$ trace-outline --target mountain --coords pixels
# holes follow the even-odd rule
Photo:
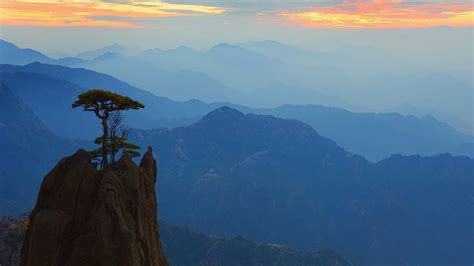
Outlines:
[[[402,114],[409,115],[409,114],[417,116],[424,116],[428,114],[431,115],[455,128],[461,132],[467,134],[474,135],[474,129],[473,124],[454,115],[448,115],[441,113],[435,111],[435,110],[424,108],[417,107],[412,105],[405,104],[389,108],[383,112],[396,112]]]
[[[207,76],[219,82],[224,86],[234,88],[240,92],[244,92],[254,88],[264,85],[276,76],[276,70],[280,68],[280,63],[269,59],[261,55],[247,50],[237,46],[225,43],[220,43],[205,51],[198,51],[185,47],[180,47],[168,50],[156,49],[147,50],[136,56],[134,59],[151,64],[171,72],[189,71],[198,72]]]
[[[330,106],[349,106],[351,105],[336,96],[327,95],[313,90],[305,89],[278,82],[270,83],[251,92],[246,95],[245,99],[240,101],[250,106],[271,108],[273,107],[280,106],[283,101],[286,104],[324,104]]]
[[[265,40],[263,41],[252,41],[241,43],[235,44],[238,46],[249,51],[266,56],[266,57],[283,62],[290,65],[302,65],[309,66],[317,64],[319,61],[327,56],[324,53],[316,51],[309,51],[305,50],[278,42],[270,40]]]
[[[140,52],[140,49],[136,47],[123,46],[123,45],[116,44],[112,44],[101,48],[82,52],[77,54],[76,57],[88,60],[96,58],[104,54],[109,53],[115,53],[127,56],[134,55]]]
[[[184,101],[192,99],[199,99],[207,102],[224,101],[231,101],[233,98],[240,97],[240,94],[233,89],[215,80],[208,76],[196,71],[185,70],[173,73],[166,73],[160,80],[152,79],[148,82],[152,84],[160,84],[154,91],[160,95],[165,95],[170,98],[179,101]],[[142,81],[137,81],[136,84],[141,84],[146,88],[150,88],[153,86],[142,83]],[[149,77],[153,77],[151,74]]]
[[[257,265],[313,265],[338,266],[353,265],[348,261],[330,250],[326,250],[315,252],[304,252],[291,249],[282,245],[270,244],[254,242],[240,237],[226,238],[209,235],[181,226],[173,225],[159,220],[160,238],[163,244],[163,251],[170,265]],[[4,217],[0,219],[0,264],[7,266],[15,266],[19,265],[19,254],[24,236],[24,227],[22,227],[26,217]]]
[[[52,163],[63,155],[77,148],[80,143],[75,142],[60,138],[55,135],[42,123],[25,103],[7,87],[1,83],[0,88],[0,144],[2,148],[0,155],[0,213],[4,214],[21,212],[31,208],[40,181],[39,177],[45,172]]]
[[[274,77],[281,77],[284,72],[282,64],[237,46],[224,43],[221,43],[206,51],[198,51],[185,47],[167,50],[155,49],[146,50],[135,56],[118,59],[114,63],[101,60],[94,60],[82,66],[113,75],[138,86],[178,100],[183,100],[194,98],[209,101],[228,101],[237,97],[243,97],[243,93],[264,85],[272,81]],[[134,71],[134,75],[130,75],[130,69],[137,69],[141,71]]]
[[[41,185],[36,205],[28,216],[19,219],[7,218],[0,219],[0,262],[4,265],[18,265],[16,258],[22,245],[19,265],[50,265],[55,263],[73,265],[109,264],[120,265],[167,265],[167,256],[172,265],[332,265],[336,266],[353,265],[348,261],[330,250],[315,252],[304,252],[293,250],[281,245],[258,243],[240,237],[226,238],[211,236],[160,221],[160,235],[158,231],[156,197],[154,188],[157,178],[157,166],[150,147],[138,166],[126,155],[99,173],[90,161],[92,157],[83,150],[79,150],[72,155],[61,159],[45,177]],[[165,244],[161,247],[161,240]]]
[[[26,64],[37,61],[42,62],[47,62],[52,63],[54,60],[39,52],[31,49],[24,49],[20,48],[12,43],[5,41],[0,39],[0,62],[5,63],[21,65]]]
[[[73,138],[94,138],[98,129],[92,115],[69,107],[79,93],[87,89],[97,87],[111,90],[121,94],[127,95],[144,103],[146,108],[142,110],[129,112],[126,123],[135,128],[150,128],[184,126],[195,122],[205,114],[228,103],[214,103],[208,104],[197,100],[182,102],[173,101],[136,88],[111,76],[88,70],[36,63],[23,66],[0,65],[0,80],[7,85],[26,102],[40,119],[57,135]],[[275,108],[256,109],[235,105],[230,105],[239,111],[273,115],[283,118],[296,119],[309,124],[324,136],[329,137],[350,152],[362,155],[373,161],[385,158],[395,153],[410,155],[414,154],[433,155],[449,151],[454,154],[474,156],[472,147],[473,137],[461,133],[428,115],[423,118],[404,116],[394,113],[362,113],[350,112],[346,110],[318,105],[286,105]],[[292,88],[283,84],[275,84],[265,89],[276,97],[278,91],[282,91],[281,98],[290,101]],[[253,98],[265,101],[264,92]],[[335,104],[340,100],[334,99]]]
[[[279,74],[283,74],[280,69],[282,66],[279,62],[273,61],[261,55],[252,52],[237,46],[225,43],[221,43],[204,52],[209,65],[206,69],[202,69],[201,72],[205,73],[231,86],[239,88],[253,88],[263,86],[267,83],[272,81],[272,77],[279,77]]]
[[[97,125],[89,113],[86,113],[79,109],[72,109],[71,104],[84,89],[72,83],[62,80],[56,79],[46,75],[34,73],[16,72],[12,73],[0,73],[0,81],[10,87],[54,133],[60,136],[74,138],[80,138],[84,139],[90,137],[97,136],[99,131]],[[91,135],[86,133],[91,131]]]
[[[408,155],[418,154],[425,155],[434,155],[446,152],[450,152],[459,155],[467,155],[474,158],[474,150],[470,147],[474,142],[474,137],[461,133],[455,129],[437,120],[433,116],[427,115],[420,118],[410,115],[401,115],[397,113],[363,113],[351,112],[343,109],[316,105],[284,105],[276,108],[256,110],[258,113],[275,115],[282,118],[295,119],[306,122],[321,134],[334,140],[341,146],[353,153],[359,154],[370,160],[375,161],[386,158],[393,154],[398,153]]]
[[[471,114],[473,110],[472,98],[473,86],[463,81],[454,79],[452,76],[442,73],[428,73],[422,71],[405,74],[396,72],[390,73],[382,73],[377,76],[368,78],[359,86],[360,90],[351,97],[355,101],[363,102],[369,97],[380,101],[371,105],[376,110],[380,110],[388,106],[407,105],[416,106],[422,109],[434,110],[433,114],[439,113],[445,115],[442,117],[453,116],[470,125],[474,125],[474,120]],[[397,92],[398,96],[394,95],[393,92]],[[377,90],[372,89],[377,87]]]
[[[107,53],[92,60],[87,61],[67,62],[60,62],[64,65],[75,67],[84,67],[93,70],[109,74],[152,92],[177,100],[182,100],[199,99],[207,101],[216,101],[229,100],[238,93],[235,90],[201,72],[191,69],[177,69],[167,70],[167,67],[160,64],[161,60],[154,57],[147,56],[148,60],[142,60],[136,57],[127,57],[117,54],[111,53]]]
[[[79,93],[92,88],[100,88],[110,90],[130,97],[140,101],[147,107],[142,110],[129,112],[126,119],[128,124],[133,127],[142,128],[170,127],[192,123],[204,114],[225,104],[221,103],[207,104],[201,101],[194,100],[185,102],[177,102],[164,97],[160,97],[148,92],[134,87],[111,76],[89,70],[37,63],[33,63],[24,66],[0,65],[0,81],[6,84],[20,96],[34,111],[56,134],[71,138],[95,138],[98,129],[91,114],[86,114],[80,110],[72,109],[71,105]]]
[[[151,143],[158,155],[161,177],[159,189],[161,217],[174,224],[181,224],[208,233],[226,236],[240,236],[262,242],[284,244],[296,249],[312,250],[329,248],[360,265],[401,264],[468,264],[471,260],[473,237],[467,233],[471,228],[474,161],[467,157],[456,157],[446,154],[430,157],[396,155],[375,164],[343,150],[333,141],[321,136],[308,125],[294,120],[286,120],[264,115],[244,114],[226,106],[210,113],[193,125],[174,129],[140,130],[133,133],[132,140],[142,145]]]
[[[149,50],[135,56],[117,59],[113,61],[101,60],[74,66],[85,67],[113,75],[142,88],[179,100],[195,98],[207,101],[229,101],[241,104],[247,104],[255,100],[248,93],[276,83],[288,84],[293,88],[300,88],[318,95],[331,95],[331,97],[307,97],[307,93],[293,93],[291,98],[295,103],[333,105],[332,97],[337,97],[347,104],[337,106],[347,108],[358,106],[360,111],[383,110],[388,106],[407,104],[435,110],[436,112],[459,117],[466,123],[472,124],[471,113],[472,109],[471,98],[472,86],[465,82],[456,79],[447,73],[433,71],[392,53],[372,47],[354,47],[340,46],[326,52],[308,51],[275,42],[268,41],[259,43],[251,43],[236,45],[221,43],[206,51],[201,52],[186,48],[167,50],[155,49]],[[289,103],[282,98],[267,92],[263,98],[278,105]]]
[[[209,104],[199,101],[178,102],[143,91],[111,76],[88,70],[36,63],[23,66],[0,65],[0,80],[14,90],[55,134],[72,138],[93,138],[98,130],[93,118],[88,114],[70,108],[70,103],[84,90],[97,87],[108,89],[138,99],[147,106],[144,110],[129,112],[126,122],[136,128],[146,128],[169,127],[188,125],[196,121],[210,111],[228,103],[215,103]],[[472,148],[473,137],[460,133],[430,116],[419,118],[410,115],[404,116],[394,113],[355,113],[343,109],[314,105],[284,105],[276,108],[254,109],[242,106],[232,105],[233,107],[245,112],[269,114],[284,118],[295,119],[308,123],[321,134],[334,140],[341,146],[353,153],[359,154],[373,161],[385,158],[395,153],[410,155],[414,154],[433,155],[445,152],[451,152],[455,154],[474,156]],[[288,86],[276,84],[267,89],[286,92],[292,90]],[[291,99],[290,95],[284,98]]]
[[[169,70],[156,62],[150,63],[146,60],[142,60],[143,56],[131,56],[131,54],[138,53],[138,51],[130,54],[124,52],[123,47],[113,46],[100,49],[96,51],[90,51],[85,54],[84,58],[74,57],[68,57],[57,59],[52,59],[36,51],[29,49],[21,49],[11,43],[0,40],[0,52],[6,56],[0,56],[0,64],[4,64],[23,65],[37,62],[42,63],[59,65],[73,67],[81,67],[109,74],[152,92],[172,98],[176,100],[184,100],[199,99],[207,101],[218,101],[229,100],[238,95],[237,91],[204,73],[188,68],[184,69],[175,69]],[[188,49],[175,49],[180,52],[184,51],[188,53]],[[97,56],[87,59],[93,55]]]
[[[11,55],[21,54],[22,56],[7,56],[0,58],[0,63],[15,64],[36,62],[51,63],[73,67],[82,67],[109,74],[151,92],[177,100],[199,99],[206,101],[226,101],[244,105],[255,101],[249,93],[276,83],[288,84],[292,88],[300,88],[315,95],[310,97],[305,93],[292,93],[290,98],[294,103],[334,105],[334,98],[342,100],[337,106],[365,112],[386,110],[387,106],[410,105],[440,113],[448,117],[457,117],[463,123],[456,123],[465,127],[474,123],[472,119],[472,84],[457,77],[447,70],[438,70],[393,53],[372,47],[335,46],[323,52],[306,50],[271,41],[263,41],[236,45],[221,43],[205,51],[197,51],[184,47],[169,50],[155,49],[148,50],[129,56],[114,52],[110,49],[92,59],[64,58],[57,60],[35,56],[25,57],[23,50],[9,43],[3,42]],[[276,105],[287,104],[285,98],[278,94],[274,97],[271,91],[264,95],[263,103],[270,102]]]
[[[184,224],[200,230],[226,236],[241,235],[246,238],[268,243],[283,243],[294,248],[311,249],[332,248],[354,261],[377,263],[387,259],[397,264],[407,261],[424,262],[430,259],[447,262],[458,261],[465,262],[468,248],[472,242],[463,232],[467,231],[471,204],[473,163],[470,158],[441,155],[433,157],[405,156],[393,156],[376,164],[369,163],[361,157],[346,152],[332,141],[321,136],[306,124],[293,120],[285,120],[267,116],[244,114],[230,108],[221,108],[209,114],[193,125],[174,129],[142,130],[134,133],[134,140],[143,146],[152,143],[158,152],[161,172],[160,189],[162,217],[174,223]],[[1,131],[6,159],[1,159],[2,200],[2,213],[25,210],[31,206],[40,177],[59,155],[75,147],[74,143],[56,137],[40,122],[19,97],[3,86],[2,123],[7,130]],[[38,64],[29,65],[63,78],[87,80],[98,73],[90,71]],[[15,72],[16,66],[2,66],[8,75],[33,75],[39,84],[42,77],[62,81],[43,74]],[[109,76],[98,74],[104,81],[116,82],[133,92],[133,87],[129,87]],[[422,243],[444,243],[436,247]],[[40,158],[30,158],[31,154],[41,154]],[[18,88],[25,88],[26,78]],[[30,160],[38,163],[25,166]],[[30,99],[41,98],[33,94]],[[65,112],[58,107],[57,112]]]
[[[333,252],[329,250],[314,252],[305,252],[294,250],[282,245],[260,243],[248,240],[241,237],[227,238],[219,237],[202,233],[180,226],[172,225],[160,220],[160,236],[163,242],[164,251],[171,265],[276,265],[313,265],[336,266],[352,265],[351,263]]]
[[[197,69],[203,60],[205,59],[202,53],[193,49],[183,46],[174,49],[170,49],[166,50],[157,48],[145,50],[138,54],[135,58],[142,61],[159,64],[160,68],[170,72],[178,70],[179,71]],[[186,67],[191,66],[193,67]]]

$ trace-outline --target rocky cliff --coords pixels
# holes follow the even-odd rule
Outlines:
[[[151,149],[149,149],[142,159],[139,168],[127,154],[117,162],[108,166],[104,171],[97,171],[91,163],[89,154],[83,150],[79,150],[72,156],[62,159],[50,173],[43,180],[36,204],[29,218],[30,222],[22,248],[20,265],[163,265],[168,265],[162,250],[157,223],[157,211],[155,187],[157,170]]]

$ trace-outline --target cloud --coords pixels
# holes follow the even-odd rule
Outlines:
[[[444,26],[460,27],[473,26],[474,14],[472,3],[468,0],[457,1],[429,0],[408,1],[404,0],[325,0],[321,1],[307,0],[268,0],[264,1],[250,0],[228,1],[206,0],[56,0],[2,0],[0,4],[0,25],[64,27],[119,27],[123,28],[154,27],[163,21],[159,19],[174,17],[176,18],[202,16],[213,18],[217,15],[227,14],[219,20],[225,19],[226,23],[238,22],[240,18],[245,18],[249,22],[256,24],[289,25],[310,28],[412,28]],[[193,23],[188,20],[182,20],[188,23]]]
[[[307,8],[329,6],[339,4],[344,0],[324,0],[322,1],[308,0],[237,0],[233,1],[213,0],[166,0],[170,3],[181,4],[191,4],[189,3],[211,6],[220,6],[228,9],[229,13],[251,14],[256,15],[260,13],[274,14],[284,10],[299,10]]]
[[[451,1],[418,1],[415,3],[402,0],[374,0],[372,1],[344,1],[340,4],[323,7],[314,7],[304,10],[289,10],[278,13],[279,16],[284,17],[289,24],[303,27],[316,28],[415,28],[442,26],[463,27],[470,27],[474,25],[474,13],[472,3],[468,3],[464,1],[455,2]]]
[[[143,25],[139,23],[140,19],[147,18],[179,17],[183,16],[206,15],[217,15],[225,12],[225,9],[219,7],[188,4],[176,4],[159,1],[135,1],[131,2],[113,1],[106,2],[100,1],[52,1],[48,0],[32,1],[0,1],[0,25],[27,26],[68,27],[121,27],[125,28],[142,27]]]

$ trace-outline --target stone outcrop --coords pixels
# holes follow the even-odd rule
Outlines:
[[[167,265],[167,261],[163,253],[158,230],[155,186],[157,171],[156,164],[150,147],[138,167],[129,156],[125,155],[118,161],[110,165],[102,171],[97,171],[91,163],[89,154],[83,150],[79,150],[75,154],[60,161],[54,169],[45,177],[41,186],[36,205],[30,216],[30,223],[21,252],[21,265],[128,265]]]

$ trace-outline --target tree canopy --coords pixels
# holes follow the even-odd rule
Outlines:
[[[92,111],[94,112],[102,110],[106,110],[111,111],[133,109],[137,110],[145,107],[143,104],[128,97],[108,91],[103,90],[99,89],[92,89],[79,95],[77,100],[72,104],[73,109],[82,105],[84,111]]]
[[[115,161],[115,156],[118,151],[122,150],[132,156],[138,156],[138,146],[127,142],[129,129],[123,125],[123,118],[122,111],[132,109],[137,110],[145,107],[143,104],[126,96],[99,89],[92,89],[79,95],[77,100],[72,104],[72,108],[82,107],[84,111],[94,112],[97,117],[101,120],[103,134],[94,141],[102,147],[90,152],[96,158],[101,158],[101,169],[108,164],[110,155],[110,160]]]

